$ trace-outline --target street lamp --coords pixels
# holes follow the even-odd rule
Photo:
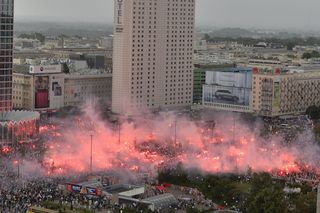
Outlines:
[[[18,165],[17,166],[17,176],[19,180],[20,176],[20,160],[16,160],[15,162],[14,160],[14,164]]]
[[[90,134],[91,143],[90,144],[90,172],[92,175],[92,171],[93,157],[93,134]]]
[[[175,139],[174,137],[175,143],[175,147],[177,144],[177,121],[175,118],[175,127],[174,125],[175,131]]]
[[[121,141],[121,124],[119,120],[118,129],[118,142],[120,145]]]

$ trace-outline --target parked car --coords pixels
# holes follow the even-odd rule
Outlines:
[[[215,93],[215,97],[218,99],[230,101],[234,101],[235,102],[239,101],[239,98],[231,93],[229,90],[217,90]]]

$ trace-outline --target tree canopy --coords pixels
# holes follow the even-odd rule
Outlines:
[[[42,43],[46,42],[45,41],[45,36],[43,34],[39,33],[32,33],[30,34],[22,34],[17,37],[21,38],[32,39],[36,39],[40,41]]]
[[[320,53],[317,51],[313,51],[311,52],[307,52],[303,53],[302,58],[305,59],[316,58],[320,58]]]

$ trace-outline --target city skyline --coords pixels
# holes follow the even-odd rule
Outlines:
[[[316,9],[320,7],[320,2],[315,0],[300,1],[284,0],[280,1],[274,0],[258,0],[244,0],[239,2],[220,0],[198,0],[196,3],[196,25],[201,26],[206,25],[220,27],[246,27],[265,28],[288,29],[315,30],[320,29],[320,25],[317,21],[320,17]],[[66,1],[58,0],[54,1],[46,0],[32,0],[26,1],[20,0],[16,0],[16,5],[15,12],[18,20],[35,21],[39,20],[46,21],[89,22],[101,22],[112,23],[113,19],[113,1],[109,0],[96,0],[90,1],[90,5],[87,1],[79,0],[72,0]],[[72,14],[69,12],[72,7]]]

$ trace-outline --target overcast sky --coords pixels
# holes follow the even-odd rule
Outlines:
[[[196,19],[197,25],[207,25],[221,27],[247,27],[270,28],[280,28],[307,29],[320,30],[320,0],[197,0],[197,8]],[[19,20],[23,19],[34,20],[57,21],[101,22],[107,22],[111,23],[113,18],[113,0],[15,0],[15,8],[16,16]]]

